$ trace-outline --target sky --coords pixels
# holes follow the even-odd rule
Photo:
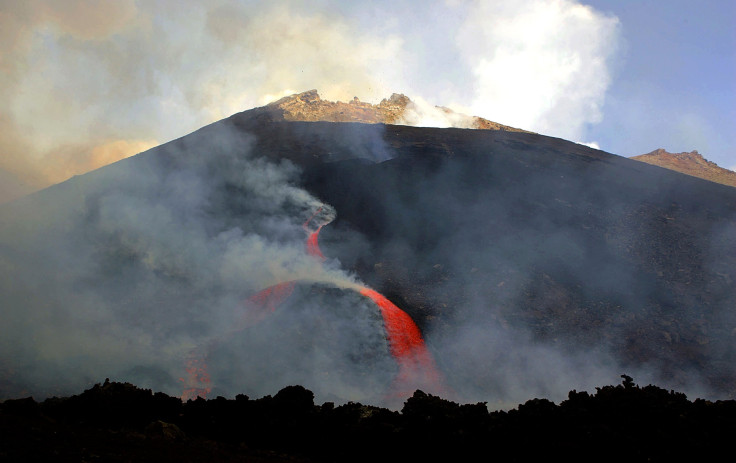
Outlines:
[[[604,151],[628,157],[663,148],[671,152],[696,150],[720,166],[736,170],[736,5],[732,0],[683,1],[565,0],[426,1],[421,8],[409,0],[347,1],[192,1],[0,0],[0,203],[97,168],[184,135],[210,123],[286,95],[316,88],[325,99],[346,101],[354,96],[374,104],[396,92],[423,103],[443,106],[505,124],[598,147]]]

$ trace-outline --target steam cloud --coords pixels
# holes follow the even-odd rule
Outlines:
[[[102,2],[75,0],[62,5],[51,1],[1,2],[0,39],[6,47],[0,58],[0,94],[7,103],[0,110],[0,173],[21,184],[0,201],[132,155],[231,114],[315,86],[326,99],[378,101],[396,91],[407,94],[416,102],[405,123],[446,127],[460,124],[432,105],[437,103],[504,124],[576,140],[585,140],[585,125],[599,122],[618,34],[617,20],[572,0],[431,3],[419,12],[412,1],[349,6],[325,0],[313,11],[300,2]],[[322,265],[305,254],[303,222],[321,203],[292,183],[299,171],[291,164],[266,162],[250,149],[248,136],[207,127],[215,147],[167,145],[165,157],[142,155],[81,179],[91,194],[34,212],[35,232],[13,227],[12,207],[0,216],[4,257],[0,262],[0,293],[7,295],[0,341],[5,360],[0,366],[0,377],[14,377],[6,392],[34,384],[46,395],[78,392],[80,383],[116,377],[177,395],[181,392],[182,359],[194,348],[213,339],[237,322],[245,297],[272,284],[293,279],[317,280],[325,288],[352,288],[355,282],[332,262]],[[359,399],[389,382],[392,367],[380,342],[374,308],[349,293],[330,297],[331,311],[324,311],[320,290],[303,289],[302,305],[284,308],[291,316],[271,319],[246,336],[226,339],[213,355],[213,365],[233,365],[232,374],[218,377],[215,392],[264,394],[295,381],[319,393]],[[608,370],[606,353],[568,357],[485,322],[461,324],[453,340],[434,338],[449,360],[462,351],[468,362],[454,367],[465,396],[488,401],[488,391],[501,391],[508,401],[564,392],[570,387],[562,378],[588,376],[583,388],[615,380],[620,371]],[[300,345],[290,333],[312,329],[331,335],[312,346]],[[527,365],[538,382],[521,391],[514,377],[521,365]],[[509,345],[523,346],[504,362],[485,362],[486,353],[508,350]],[[250,381],[253,371],[261,372],[259,383]],[[286,366],[273,364],[277,358],[288,359]]]
[[[213,362],[231,361],[217,370],[215,393],[263,395],[295,382],[306,385],[319,394],[329,393],[344,399],[364,398],[390,379],[391,367],[374,368],[375,374],[366,374],[366,362],[349,362],[369,352],[368,364],[392,362],[387,353],[378,312],[353,291],[355,280],[337,268],[337,261],[321,262],[306,254],[304,221],[322,206],[320,220],[330,221],[335,211],[293,184],[299,170],[289,162],[271,163],[252,151],[248,135],[218,124],[201,130],[205,144],[175,142],[78,179],[85,195],[78,194],[71,183],[56,185],[43,202],[28,198],[9,204],[0,213],[0,292],[3,296],[3,322],[0,328],[0,396],[69,394],[109,376],[179,396],[183,390],[184,360],[192,350],[215,344]],[[247,311],[246,297],[277,282],[301,280],[299,304],[278,308],[280,313],[249,331],[232,333]],[[323,371],[341,371],[338,377],[325,378],[318,376]],[[322,338],[297,336],[295,331],[320,333]],[[323,301],[325,292],[333,294],[328,305]],[[310,348],[300,345],[311,338]]]
[[[346,5],[337,1],[303,2],[190,1],[156,2],[73,0],[61,3],[48,0],[17,1],[0,1],[0,39],[4,48],[0,60],[0,95],[5,103],[0,111],[0,171],[5,178],[2,202],[144,150],[236,112],[260,105],[287,94],[317,87],[326,99],[347,101],[356,95],[374,103],[394,92],[401,92],[420,102],[445,105],[460,112],[551,135],[585,141],[585,127],[601,120],[600,108],[610,81],[609,63],[618,41],[617,21],[573,0],[469,2],[453,1],[430,3],[418,11],[414,2],[373,2],[369,5]],[[409,120],[414,124],[450,125],[435,113]]]

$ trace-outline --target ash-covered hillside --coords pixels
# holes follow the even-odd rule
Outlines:
[[[243,112],[164,145],[0,207],[0,289],[5,317],[0,332],[0,397],[68,395],[104,376],[181,396],[195,361],[208,363],[207,375],[194,373],[215,396],[263,395],[291,384],[302,384],[323,401],[387,404],[398,371],[375,308],[354,291],[363,283],[381,292],[415,321],[442,377],[447,396],[459,401],[485,401],[497,407],[539,396],[559,400],[569,391],[609,383],[625,370],[641,380],[703,397],[727,398],[736,393],[734,289],[736,190],[543,135],[501,130],[437,129],[378,124],[286,121],[280,112],[267,107]],[[264,288],[296,280],[302,289],[254,323],[246,302]],[[322,206],[335,210],[336,218],[322,228],[319,238],[324,262],[305,251],[305,222]]]

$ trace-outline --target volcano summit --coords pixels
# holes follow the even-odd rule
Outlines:
[[[288,121],[302,121],[353,122],[410,125],[431,125],[441,127],[449,127],[526,132],[523,130],[496,123],[480,117],[458,113],[448,108],[417,103],[402,94],[393,93],[389,99],[383,99],[378,105],[362,102],[356,97],[348,103],[326,101],[321,99],[316,89],[285,97],[266,106],[266,110],[272,112],[276,118]]]
[[[379,402],[388,399],[403,367],[397,356],[401,346],[391,329],[391,314],[413,323],[431,361],[455,399],[505,404],[540,396],[558,399],[569,391],[612,382],[624,371],[639,379],[702,396],[733,397],[736,393],[736,289],[736,189],[572,143],[436,108],[429,111],[399,94],[377,104],[324,102],[313,90],[229,117],[176,140],[0,207],[0,287],[4,317],[0,332],[0,397],[67,395],[106,377],[181,396],[185,389],[201,387],[214,395],[263,395],[295,383],[310,388],[320,400]],[[448,128],[404,126],[427,116]],[[309,222],[321,210],[337,213],[319,224]],[[193,359],[206,360],[207,375],[201,373]]]

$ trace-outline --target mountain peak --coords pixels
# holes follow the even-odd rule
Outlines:
[[[655,165],[718,183],[736,187],[736,172],[720,167],[717,164],[707,160],[696,150],[689,152],[671,153],[662,148],[658,148],[652,152],[632,157],[632,159]]]
[[[701,160],[707,162],[700,153],[696,150],[689,152],[671,153],[663,148],[659,148],[642,156],[652,155],[672,157],[679,159],[694,160]]]
[[[315,88],[304,92],[284,97],[267,105],[265,108],[284,120],[290,121],[358,122],[363,123],[466,128],[486,130],[497,130],[523,132],[527,131],[507,126],[479,117],[462,114],[445,107],[428,105],[422,102],[414,102],[408,96],[394,92],[389,98],[385,98],[375,105],[362,101],[356,96],[347,103],[323,100]]]
[[[316,103],[322,101],[320,97],[317,89],[313,89],[304,92],[284,97],[276,101],[269,104],[268,106],[280,107],[284,105],[294,104],[297,100],[306,104],[311,104]]]

